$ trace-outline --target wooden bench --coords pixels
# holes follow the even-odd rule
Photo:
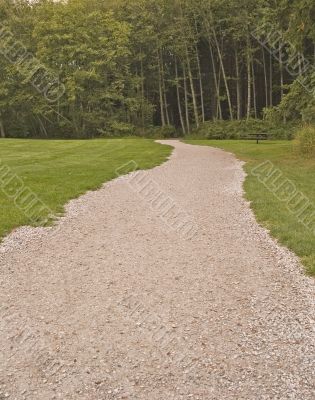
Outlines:
[[[267,140],[270,135],[268,133],[264,132],[260,133],[252,133],[248,134],[248,139],[255,139],[257,144],[259,144],[259,141],[262,140]]]

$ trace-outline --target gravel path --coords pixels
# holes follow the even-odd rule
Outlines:
[[[304,276],[297,260],[289,251],[278,246],[256,222],[242,194],[243,171],[241,163],[232,155],[217,149],[164,141],[173,145],[175,149],[169,161],[153,170],[137,172],[105,184],[102,189],[89,193],[69,203],[65,215],[54,228],[40,229],[22,228],[8,237],[0,248],[0,349],[0,399],[67,400],[141,399],[145,400],[194,399],[315,399],[315,345],[314,314],[315,285],[313,280]]]

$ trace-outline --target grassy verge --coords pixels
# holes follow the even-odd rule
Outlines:
[[[218,147],[233,153],[240,159],[246,161],[245,169],[248,175],[244,186],[248,200],[250,200],[258,221],[270,231],[272,235],[298,255],[310,274],[315,275],[315,234],[305,227],[294,214],[290,212],[286,204],[280,200],[257,179],[251,172],[255,167],[268,160],[283,173],[283,177],[288,178],[296,187],[301,192],[315,205],[315,159],[304,159],[297,155],[293,149],[292,142],[284,141],[269,141],[263,142],[258,145],[254,141],[230,140],[223,141],[207,140],[189,140],[185,141],[192,144]]]
[[[62,212],[64,204],[89,190],[97,189],[103,183],[116,177],[116,169],[132,160],[136,162],[140,169],[148,169],[160,164],[165,161],[172,151],[171,147],[161,145],[145,139],[111,139],[84,141],[40,140],[24,140],[6,139],[0,141],[0,203],[1,207],[0,220],[0,239],[14,228],[24,225],[35,225],[29,219],[14,203],[13,199],[8,197],[3,191],[5,179],[5,168],[10,167],[10,174],[14,173],[21,179],[24,185],[32,190],[47,207],[57,214]],[[42,218],[43,214],[37,217]]]

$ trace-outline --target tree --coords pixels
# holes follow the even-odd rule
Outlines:
[[[173,125],[186,134],[208,120],[224,119],[261,118],[272,109],[283,120],[294,118],[309,118],[313,109],[314,67],[315,55],[314,2],[309,0],[180,0],[175,2],[167,0],[70,0],[63,2],[40,0],[33,2],[25,0],[3,0],[0,5],[1,39],[0,50],[4,56],[0,60],[0,136],[86,137],[137,133],[143,136],[152,125],[161,126]],[[10,35],[11,42],[20,44],[27,52],[28,58],[13,63],[6,55],[6,35]],[[271,31],[286,44],[286,52],[281,52],[282,44],[278,40],[278,54],[269,50],[267,42]],[[288,56],[297,57],[299,69],[298,74],[289,73]],[[49,90],[56,95],[53,102],[46,94]],[[261,39],[253,35],[258,29]]]

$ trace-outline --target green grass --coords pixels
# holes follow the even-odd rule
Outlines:
[[[267,160],[271,161],[276,167],[280,169],[285,177],[291,180],[302,193],[315,205],[315,159],[304,159],[297,155],[293,148],[293,143],[286,141],[265,141],[257,145],[255,141],[229,140],[224,141],[212,140],[188,140],[185,142],[193,144],[218,147],[233,153],[240,159],[246,161],[245,169],[248,175],[244,185],[247,198],[251,201],[251,205],[259,222],[268,229],[275,238],[292,250],[300,257],[307,270],[310,274],[315,275],[315,235],[300,222],[294,214],[289,211],[285,203],[277,199],[256,177],[251,174],[252,169]]]
[[[19,226],[26,225],[41,225],[34,219],[30,220],[14,203],[13,198],[9,199],[3,191],[4,184],[1,180],[4,176],[3,167],[8,166],[40,199],[46,205],[57,215],[63,212],[63,206],[71,199],[75,198],[89,190],[97,189],[103,183],[116,177],[116,169],[132,160],[136,162],[140,169],[148,169],[160,164],[166,160],[172,151],[171,147],[158,144],[146,139],[109,139],[85,141],[81,140],[70,141],[54,140],[25,140],[5,139],[0,141],[0,202],[1,207],[0,220],[0,238]],[[42,221],[45,213],[50,213],[38,209],[37,221]]]

